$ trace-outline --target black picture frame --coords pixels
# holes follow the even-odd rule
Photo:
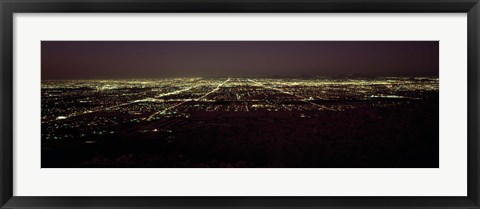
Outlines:
[[[1,124],[0,129],[1,136],[0,151],[1,156],[0,173],[0,208],[188,208],[347,208],[470,208],[480,208],[479,155],[479,87],[480,76],[479,71],[479,33],[480,7],[479,0],[341,0],[137,0],[70,0],[0,0],[1,14],[1,54],[0,59],[1,67],[0,96],[1,100],[0,109]],[[13,13],[81,13],[83,12],[96,13],[115,13],[119,12],[134,13],[143,13],[164,12],[168,13],[203,12],[209,12],[256,13],[260,12],[273,13],[285,12],[290,13],[314,13],[318,12],[335,13],[344,12],[367,13],[411,13],[415,12],[436,13],[468,13],[468,19],[468,195],[464,197],[307,197],[29,197],[13,196],[13,153],[12,149],[13,139],[13,71]]]

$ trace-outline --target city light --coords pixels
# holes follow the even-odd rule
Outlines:
[[[42,140],[55,140],[113,134],[117,132],[126,124],[136,124],[168,118],[183,118],[187,121],[193,113],[203,112],[250,112],[254,111],[273,112],[299,112],[298,117],[304,118],[313,117],[320,111],[340,111],[367,106],[384,107],[390,107],[400,104],[429,98],[438,95],[438,78],[420,77],[413,78],[397,77],[387,77],[371,79],[350,79],[346,78],[338,79],[316,78],[303,79],[297,78],[177,78],[149,80],[79,80],[57,81],[42,81]],[[163,132],[158,127],[144,132]]]

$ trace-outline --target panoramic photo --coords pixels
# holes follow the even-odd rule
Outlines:
[[[439,41],[41,41],[41,168],[439,168]]]

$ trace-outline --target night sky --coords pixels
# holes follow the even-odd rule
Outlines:
[[[439,68],[439,41],[41,41],[41,62],[42,80],[63,79],[124,79],[174,77],[208,76],[221,77],[229,76],[240,77],[287,76],[332,76],[354,74],[373,76],[438,76]]]

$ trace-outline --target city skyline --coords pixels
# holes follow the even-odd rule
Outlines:
[[[59,42],[43,41],[42,47],[41,124],[41,168],[322,168],[439,168],[439,114],[438,41],[178,41],[100,41],[96,42],[72,41]]]

